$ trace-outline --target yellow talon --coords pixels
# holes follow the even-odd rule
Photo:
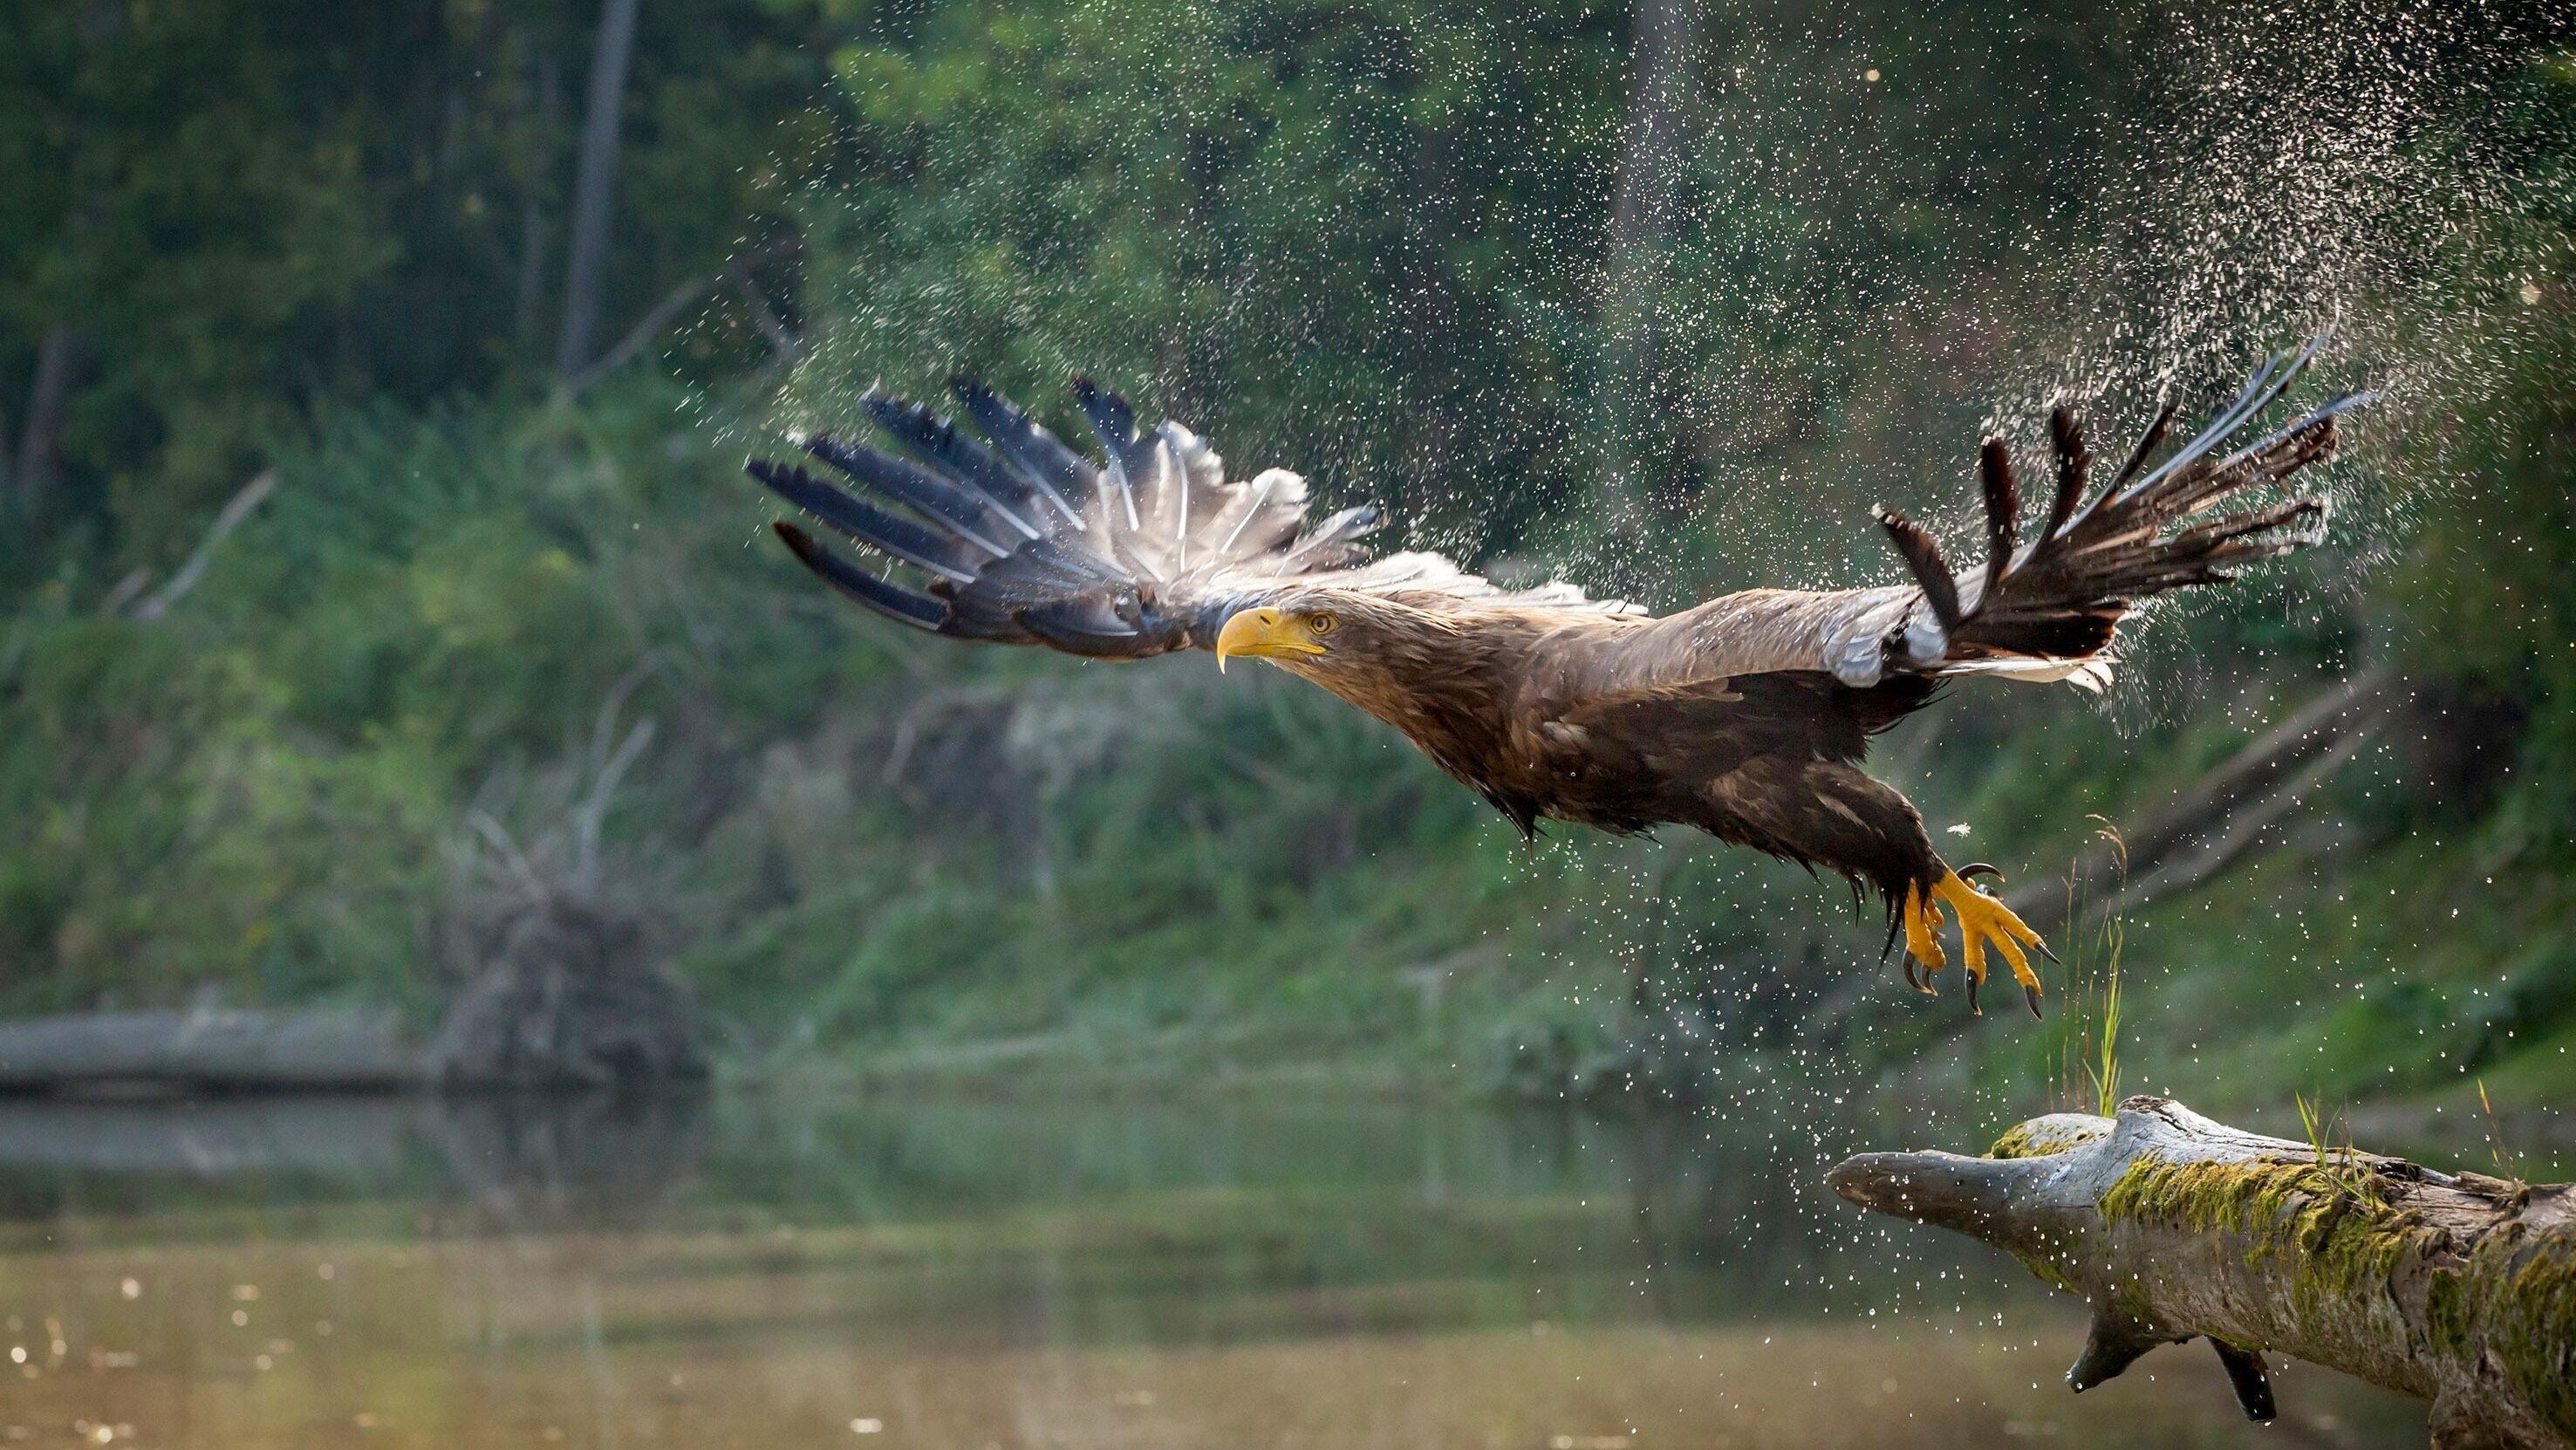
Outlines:
[[[1964,966],[1972,991],[1984,979],[1986,946],[1990,942],[2004,956],[2036,1016],[2042,987],[2022,948],[2025,943],[2047,952],[2038,934],[2000,901],[1975,889],[1954,872],[1946,872],[1932,888],[1933,897],[1948,904],[1960,918]]]

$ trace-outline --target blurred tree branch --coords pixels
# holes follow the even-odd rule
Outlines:
[[[782,324],[752,275],[753,269],[769,261],[802,256],[803,245],[792,237],[756,247],[735,257],[724,269],[688,279],[673,290],[643,316],[616,345],[587,366],[566,375],[558,390],[559,399],[574,400],[607,376],[635,359],[686,311],[720,286],[732,286],[744,299],[755,322],[783,361],[792,363],[802,356],[802,342]]]
[[[195,550],[162,588],[133,606],[129,617],[142,622],[157,622],[201,581],[217,548],[273,491],[279,479],[274,467],[262,470],[226,503]],[[139,591],[149,573],[139,570],[123,579],[102,608],[102,613],[115,614],[124,599]]]

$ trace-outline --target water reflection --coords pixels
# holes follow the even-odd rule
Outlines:
[[[2249,1439],[2202,1354],[2182,1350],[2078,1401],[2058,1381],[2077,1338],[2073,1312],[1982,1251],[1862,1217],[1824,1196],[1814,1172],[1867,1130],[1816,1120],[1637,1119],[1346,1102],[838,1102],[719,1100],[225,1103],[184,1106],[0,1104],[0,1311],[23,1364],[1,1366],[0,1435],[29,1442],[209,1446],[823,1443],[987,1446],[1389,1446],[1839,1445],[1903,1434],[1910,1444],[1981,1444],[2016,1436],[2105,1445],[2225,1444]],[[2283,1388],[2294,1435],[2330,1445],[2421,1443],[2413,1409],[2323,1372],[2292,1372]]]
[[[0,1100],[0,1215],[21,1220],[83,1208],[184,1209],[215,1204],[359,1198],[395,1190],[433,1199],[464,1197],[497,1220],[548,1226],[578,1225],[622,1208],[648,1207],[695,1172],[705,1112],[700,1098],[599,1096],[434,1099],[235,1097],[191,1102]]]

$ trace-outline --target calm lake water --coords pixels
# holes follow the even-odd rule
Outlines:
[[[1624,1447],[2422,1445],[2418,1408],[2328,1372],[2294,1366],[2278,1377],[2284,1420],[2268,1432],[2240,1421],[2203,1347],[2161,1350],[2124,1379],[2077,1399],[2060,1381],[2081,1335],[2077,1312],[2002,1258],[1914,1227],[1868,1220],[1821,1189],[1818,1168],[1888,1131],[1818,1120],[1644,1119],[1346,1102],[906,1102],[858,1098],[832,1103],[577,1104],[232,1103],[186,1106],[0,1104],[0,1446],[313,1447],[641,1446],[1056,1447],[1458,1447],[1462,1450],[1620,1450]]]

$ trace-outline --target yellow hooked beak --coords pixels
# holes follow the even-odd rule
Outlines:
[[[1228,658],[1238,656],[1275,658],[1300,655],[1319,655],[1326,652],[1325,646],[1317,642],[1303,620],[1272,608],[1257,608],[1239,611],[1227,619],[1216,640],[1216,653],[1221,673]]]

